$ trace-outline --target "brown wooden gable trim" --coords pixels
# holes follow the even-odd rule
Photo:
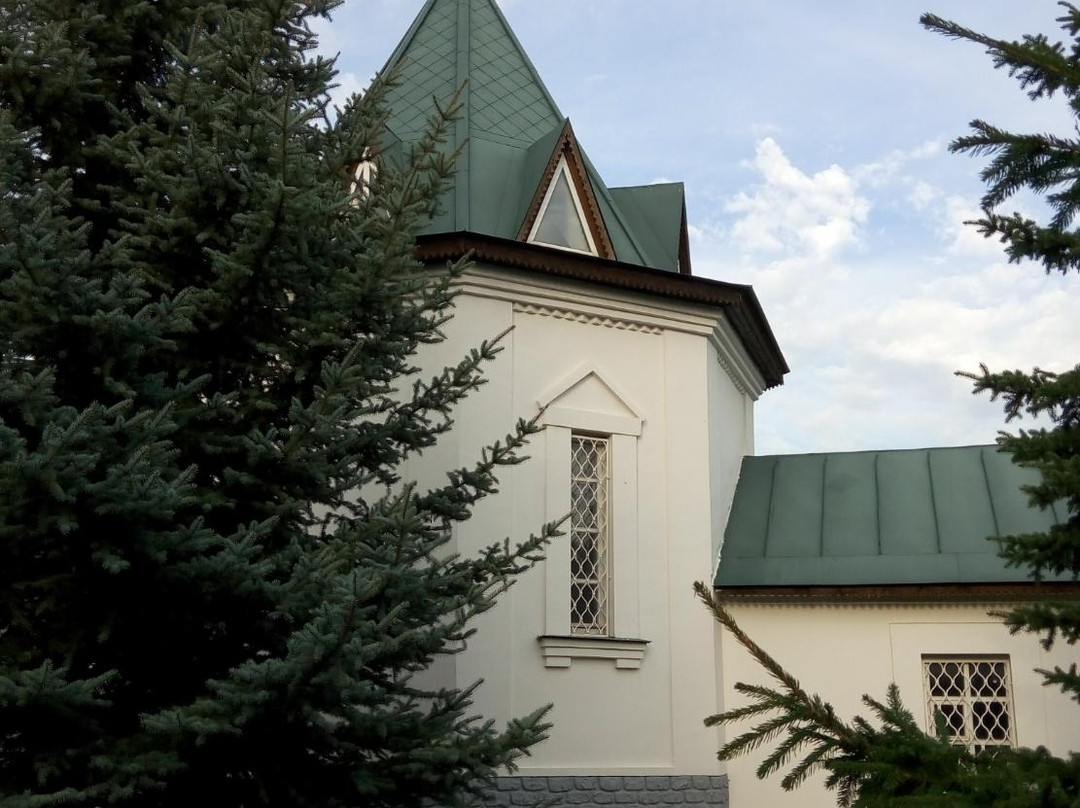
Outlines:
[[[540,208],[553,179],[561,157],[566,157],[570,176],[583,207],[587,226],[601,258],[615,259],[614,250],[586,169],[580,155],[580,150],[569,119],[567,119],[539,182],[518,233],[518,240],[527,241],[538,216]]]
[[[1080,582],[1028,582],[1009,583],[915,584],[824,586],[772,586],[716,587],[715,593],[718,600],[727,603],[765,603],[772,604],[823,603],[973,603],[1004,603],[1021,601],[1080,600]]]
[[[419,236],[417,241],[416,258],[426,262],[453,260],[469,255],[475,260],[664,297],[723,307],[732,325],[769,388],[783,384],[783,377],[789,369],[755,295],[751,287],[610,260],[529,243],[462,231]]]

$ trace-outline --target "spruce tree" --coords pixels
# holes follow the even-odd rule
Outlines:
[[[705,585],[697,584],[697,593],[721,624],[752,654],[777,684],[773,687],[736,684],[750,702],[707,719],[709,726],[754,719],[753,728],[727,742],[718,755],[726,761],[761,746],[773,748],[757,771],[760,778],[787,769],[781,782],[785,789],[796,788],[812,771],[824,769],[841,806],[1075,806],[1080,804],[1080,754],[1057,759],[1045,749],[997,749],[974,756],[948,743],[943,723],[933,738],[922,733],[893,686],[884,701],[863,697],[875,720],[858,717],[848,724],[839,719],[831,706],[800,688],[798,681],[746,635]],[[1035,261],[1049,273],[1080,272],[1080,231],[1075,222],[1080,209],[1080,139],[1077,135],[1017,134],[977,119],[968,134],[953,141],[950,151],[991,158],[980,175],[986,184],[982,218],[971,223],[986,237],[1000,239],[1011,262]],[[1062,503],[1068,518],[1045,533],[993,537],[1009,565],[1026,568],[1036,580],[1048,575],[1080,578],[1080,366],[1058,374],[1041,369],[992,372],[984,365],[978,373],[959,372],[973,381],[975,391],[1003,401],[1007,423],[1027,415],[1050,423],[1000,435],[999,446],[1018,464],[1041,471],[1041,482],[1025,488],[1033,508]],[[1080,9],[1062,2],[1061,26],[1071,40],[1066,45],[1035,34],[1014,42],[991,38],[928,13],[919,21],[931,31],[984,46],[997,68],[1007,69],[1034,102],[1060,94],[1080,124]],[[1080,639],[1080,602],[1036,602],[1014,608],[1004,616],[1010,631],[1035,633],[1047,649],[1060,640],[1073,645]],[[1047,221],[1041,223],[1019,213],[1003,214],[999,208],[1021,189],[1044,195],[1051,213]],[[1080,672],[1073,666],[1040,672],[1047,686],[1057,687],[1080,703]]]
[[[436,658],[462,648],[473,620],[543,551],[551,526],[515,546],[500,538],[476,558],[448,553],[451,532],[495,486],[498,469],[516,462],[534,423],[522,421],[467,468],[449,470],[445,485],[424,492],[401,478],[400,466],[448,431],[453,407],[482,381],[480,370],[499,350],[495,338],[434,377],[420,378],[412,356],[441,335],[460,264],[434,274],[413,259],[413,233],[452,179],[453,158],[439,143],[455,104],[433,105],[429,136],[395,164],[386,159],[369,187],[355,187],[349,170],[365,152],[379,158],[382,80],[335,116],[327,107],[334,63],[313,55],[312,19],[336,5],[322,0],[0,0],[0,806],[94,805],[377,806],[462,803],[544,736],[543,709],[500,729],[471,715],[470,688],[424,689],[415,676]]]

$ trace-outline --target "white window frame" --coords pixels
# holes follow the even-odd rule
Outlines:
[[[362,153],[361,158],[354,169],[349,190],[350,194],[358,194],[362,198],[366,199],[371,194],[371,187],[378,173],[378,165],[374,160],[370,148],[365,147]]]
[[[536,244],[579,254],[597,256],[599,255],[588,221],[569,167],[565,154],[560,156],[559,161],[546,190],[545,195],[526,241]],[[561,174],[565,177],[579,222],[584,232],[589,249],[581,250],[565,245],[538,240],[536,236],[558,183]]]
[[[575,658],[611,659],[617,668],[628,670],[640,668],[648,641],[640,638],[639,557],[637,508],[638,492],[638,443],[644,420],[612,382],[592,365],[584,365],[537,402],[544,408],[545,512],[548,521],[559,520],[571,512],[571,447],[574,434],[606,437],[609,441],[609,590],[607,634],[573,634],[571,623],[571,571],[569,534],[553,541],[545,558],[545,633],[538,639],[546,668],[569,668]],[[575,408],[562,396],[591,374],[601,381],[629,414],[617,415]]]
[[[611,440],[609,436],[595,435],[571,431],[571,516],[567,529],[570,544],[571,568],[570,635],[611,636],[613,599],[611,507]],[[577,505],[574,501],[574,490],[579,482],[595,485],[596,513],[592,527],[579,525]],[[575,571],[576,544],[580,538],[578,534],[590,535],[595,557],[593,569],[583,572],[580,564]],[[594,613],[591,620],[580,610],[574,594],[574,587],[590,587],[595,589]],[[594,456],[591,462],[597,474],[584,476],[574,468],[580,445],[590,445]]]
[[[923,654],[921,662],[924,701],[926,713],[926,724],[929,732],[934,733],[936,726],[936,713],[939,707],[959,707],[962,711],[964,726],[961,731],[950,734],[950,742],[959,746],[964,746],[973,753],[977,753],[988,747],[1016,747],[1016,718],[1013,682],[1009,655],[997,654],[978,655],[944,654]],[[1006,739],[976,738],[975,713],[977,704],[1000,704],[1008,718],[1007,735]],[[981,693],[972,691],[972,674],[974,667],[982,663],[997,663],[1003,666],[1002,688],[1005,695]],[[932,693],[931,665],[960,665],[963,683],[962,692],[951,695],[936,695]]]

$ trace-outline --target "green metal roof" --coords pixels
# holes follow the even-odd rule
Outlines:
[[[657,256],[665,265],[677,266],[679,259],[680,239],[682,233],[684,192],[683,183],[665,183],[654,185],[616,188],[609,189],[611,196],[618,204],[626,219],[640,238],[649,254]]]
[[[494,0],[428,0],[385,67],[397,70],[399,82],[388,94],[389,117],[386,125],[393,137],[405,144],[419,139],[434,108],[434,99],[445,100],[463,86],[463,109],[445,148],[461,148],[455,187],[442,202],[443,212],[421,232],[428,234],[463,231],[511,239],[515,239],[566,121],[509,26]],[[664,185],[651,194],[640,188],[609,190],[585,154],[581,155],[617,259],[627,263],[673,271],[678,269],[678,233],[671,250],[670,221],[681,221],[683,202],[682,185]]]
[[[1019,486],[1038,482],[1037,472],[1017,466],[994,446],[752,457],[744,459],[721,552],[715,583],[716,587],[819,586],[1022,582],[1028,579],[1026,569],[1006,568],[989,536],[1043,531],[1067,517],[1061,506],[1043,511],[1031,507]]]

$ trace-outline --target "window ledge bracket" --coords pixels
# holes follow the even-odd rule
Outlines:
[[[605,659],[614,661],[616,669],[631,670],[640,668],[649,640],[636,638],[623,638],[593,635],[540,635],[538,639],[545,667],[554,668],[569,668],[574,659]]]

